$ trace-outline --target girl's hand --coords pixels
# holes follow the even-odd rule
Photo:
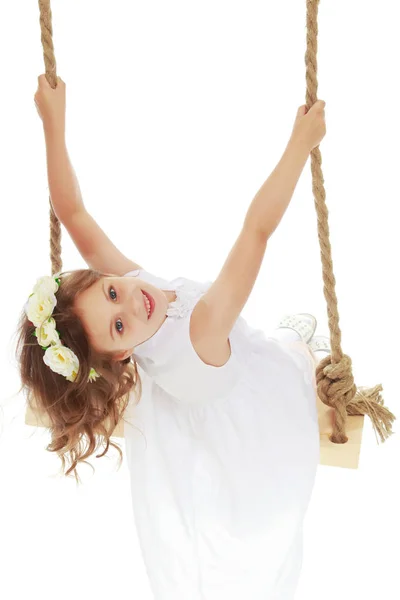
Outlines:
[[[292,133],[292,139],[306,146],[309,152],[319,145],[326,133],[325,112],[325,108],[326,102],[319,100],[307,111],[306,105],[303,105],[298,109]]]
[[[42,120],[45,130],[51,130],[55,129],[65,131],[66,97],[66,85],[59,76],[57,79],[57,86],[54,90],[48,82],[44,74],[38,77],[38,88],[35,94],[34,99],[38,114]]]

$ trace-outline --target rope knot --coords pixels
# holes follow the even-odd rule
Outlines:
[[[352,363],[351,358],[347,355],[343,354],[338,363],[332,363],[332,356],[330,355],[323,359],[317,366],[316,373],[317,392],[320,399],[325,405],[335,409],[335,421],[332,435],[329,439],[335,443],[345,443],[349,440],[345,433],[345,428],[347,416],[347,405],[351,403],[357,391],[352,372]]]
[[[336,409],[340,406],[346,407],[352,400],[356,393],[357,389],[355,385],[352,370],[352,359],[347,355],[343,354],[342,358],[336,363],[332,363],[332,356],[330,355],[323,359],[317,367],[316,376],[318,395],[323,403],[332,408]]]

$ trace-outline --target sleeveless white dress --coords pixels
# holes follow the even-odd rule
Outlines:
[[[303,544],[303,523],[314,485],[320,451],[315,385],[315,367],[304,342],[285,343],[266,337],[264,333],[249,326],[241,316],[237,320],[230,335],[231,355],[225,366],[215,367],[204,363],[193,349],[189,334],[190,317],[195,304],[212,283],[200,283],[184,278],[168,281],[140,269],[125,275],[138,277],[161,289],[176,291],[177,300],[169,304],[166,320],[152,338],[137,347],[134,354],[143,386],[141,399],[137,405],[132,395],[125,417],[124,431],[127,463],[129,468],[134,516],[144,561],[155,600],[293,600],[301,571]]]

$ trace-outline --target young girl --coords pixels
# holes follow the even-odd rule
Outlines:
[[[201,283],[182,277],[170,281],[150,273],[121,254],[85,209],[65,145],[65,84],[60,78],[54,91],[42,74],[35,100],[44,127],[50,194],[55,213],[69,233],[89,268],[39,279],[23,310],[20,326],[20,353],[21,379],[36,410],[47,415],[53,437],[49,449],[58,453],[65,467],[65,456],[72,461],[67,474],[96,451],[102,439],[108,449],[111,435],[124,415],[127,458],[130,474],[134,516],[150,583],[156,600],[293,600],[302,562],[303,524],[319,461],[319,426],[314,374],[319,346],[329,352],[327,338],[314,338],[316,319],[306,313],[285,318],[271,337],[249,326],[241,315],[259,273],[267,242],[283,217],[310,152],[325,136],[324,102],[319,101],[307,112],[305,105],[298,109],[291,137],[279,163],[250,204],[241,231],[215,282]]]

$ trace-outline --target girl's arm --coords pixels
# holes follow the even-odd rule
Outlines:
[[[89,213],[85,209],[78,181],[68,155],[65,138],[66,122],[66,84],[58,76],[56,89],[51,88],[44,73],[38,77],[38,87],[34,98],[36,107],[43,124],[46,145],[47,171],[51,201],[54,211],[60,222],[64,225],[80,253],[90,268],[98,270],[104,273],[122,275],[142,267],[125,256],[118,250]]]
[[[322,140],[326,134],[325,115],[325,101],[317,101],[308,112],[305,105],[301,106],[298,110],[290,139],[283,155],[277,166],[257,193],[248,210],[245,221],[249,228],[258,231],[268,239],[278,226],[289,204],[299,179],[310,153]]]
[[[54,127],[49,127],[44,129],[46,147],[47,173],[52,206],[55,213],[59,220],[63,223],[69,219],[74,213],[84,210],[84,206],[78,181],[69,157],[66,144],[64,130]]]
[[[281,220],[292,197],[295,188],[310,152],[318,145],[325,135],[324,103],[318,101],[306,115],[304,106],[299,109],[291,138],[279,163],[257,194],[247,212],[243,227],[217,278],[196,305],[191,316],[190,333],[192,344],[200,358],[206,363],[215,366],[221,366],[221,356],[224,364],[231,354],[229,335],[248,299],[259,273],[269,239]]]
[[[291,138],[279,162],[271,174],[262,186],[255,196],[247,212],[245,220],[245,225],[269,239],[278,226],[284,215],[288,207],[301,174],[308,159],[310,152],[310,148],[301,139]]]
[[[90,214],[85,209],[78,181],[69,157],[66,144],[64,131],[61,127],[49,126],[44,129],[45,135],[48,179],[51,201],[55,214],[67,230],[75,245],[88,266],[101,272],[122,276],[129,272],[142,268],[138,263],[134,262],[120,252]]]
[[[65,139],[66,123],[66,83],[58,76],[57,85],[54,90],[48,82],[45,74],[38,76],[38,86],[34,99],[37,111],[42,121],[46,147],[47,171],[51,200],[54,212],[60,221],[64,222],[71,214],[84,209],[83,203],[78,181],[68,156]]]

